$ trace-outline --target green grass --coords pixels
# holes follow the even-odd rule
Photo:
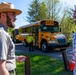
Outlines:
[[[67,75],[72,75],[72,73],[71,72],[67,72],[65,71],[63,62],[53,58],[49,56],[40,55],[30,54],[29,53],[30,61],[31,71],[31,75],[64,75],[69,74]],[[17,67],[16,71],[17,69],[17,74],[20,75],[24,75],[24,63],[17,63]],[[25,55],[27,55],[26,53]]]

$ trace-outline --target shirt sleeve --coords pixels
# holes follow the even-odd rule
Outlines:
[[[6,60],[7,58],[8,49],[7,42],[7,38],[4,32],[0,32],[0,60]]]

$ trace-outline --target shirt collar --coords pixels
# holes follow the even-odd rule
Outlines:
[[[7,30],[4,26],[4,25],[0,23],[0,29],[2,27],[7,33]]]

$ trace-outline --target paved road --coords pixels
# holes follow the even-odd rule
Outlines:
[[[17,52],[20,53],[25,53],[38,54],[42,54],[40,55],[44,54],[42,55],[47,55],[55,58],[60,60],[64,59],[62,57],[62,52],[57,52],[53,51],[55,52],[51,52],[45,53],[40,50],[36,49],[34,50],[36,51],[30,52],[29,53],[28,47],[25,47],[21,44],[23,43],[17,43],[19,44],[15,44],[16,48],[16,54]],[[66,50],[67,57],[70,61],[71,58],[72,52],[72,47],[71,47],[67,49]]]

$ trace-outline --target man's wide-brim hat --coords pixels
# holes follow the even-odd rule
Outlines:
[[[2,2],[0,5],[0,13],[3,12],[15,12],[17,16],[18,15],[22,13],[22,11],[21,10],[15,9],[13,4],[6,2]]]

